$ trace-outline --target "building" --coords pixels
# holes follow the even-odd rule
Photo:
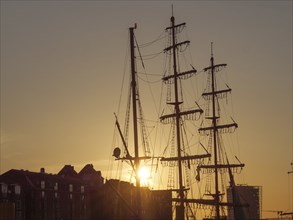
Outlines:
[[[137,188],[132,184],[125,182],[117,180],[108,180],[104,185],[101,196],[102,200],[99,212],[101,215],[101,219],[125,220],[126,219],[137,219],[138,202],[137,199],[137,189],[140,193],[140,197],[141,219],[146,220],[172,220],[172,194],[170,190],[151,190],[146,187]]]
[[[101,219],[114,220],[136,219],[138,204],[137,195],[138,189],[140,193],[141,209],[141,220],[172,220],[172,198],[171,191],[167,190],[152,190],[143,187],[137,188],[130,183],[117,180],[109,180],[104,183],[104,179],[100,171],[96,171],[92,164],[87,164],[78,174],[72,165],[66,165],[56,174],[50,174],[46,173],[44,168],[40,168],[40,172],[35,172],[13,169],[5,173],[0,176],[1,191],[0,198],[0,220],[92,220]]]
[[[240,185],[236,186],[227,188],[227,202],[232,204],[234,200],[234,207],[229,207],[228,210],[228,220],[240,219],[247,220],[256,220],[261,219],[261,200],[262,196],[261,195],[262,191],[260,186],[254,186]]]
[[[21,204],[22,197],[21,196],[21,189],[20,185],[16,184],[10,184],[0,183],[0,219],[22,219],[22,210],[23,208]]]
[[[103,179],[100,172],[94,170],[92,165],[85,165],[86,172],[76,173],[73,166],[65,165],[58,174],[47,174],[43,168],[41,168],[40,172],[34,172],[22,170],[17,170],[13,169],[5,173],[0,176],[1,190],[0,200],[1,208],[1,219],[29,220],[40,219],[44,220],[55,219],[77,220],[90,219],[88,216],[92,216],[91,209],[88,209],[89,203],[94,195],[92,191],[99,191],[103,184]]]

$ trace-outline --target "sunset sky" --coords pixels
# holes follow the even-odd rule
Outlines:
[[[0,174],[12,169],[22,169],[36,171],[43,167],[50,173],[56,173],[66,164],[72,164],[78,172],[85,164],[92,163],[96,169],[106,175],[109,157],[111,158],[111,146],[115,120],[113,114],[117,109],[119,98],[126,52],[128,48],[128,28],[137,23],[136,38],[141,43],[148,42],[158,37],[169,24],[172,3],[177,22],[187,22],[190,48],[196,69],[201,69],[209,65],[210,51],[210,41],[215,43],[215,60],[229,64],[229,85],[233,90],[234,117],[239,125],[238,136],[242,161],[246,164],[244,176],[245,184],[263,186],[263,210],[272,210],[292,211],[292,177],[286,173],[291,170],[292,154],[292,1],[116,1],[1,1],[1,36],[1,159]],[[276,216],[276,214],[263,212],[264,216]],[[158,71],[162,65],[158,64]]]

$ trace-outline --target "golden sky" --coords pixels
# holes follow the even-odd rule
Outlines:
[[[125,53],[128,49],[128,28],[137,23],[139,27],[136,31],[138,41],[144,43],[156,38],[169,24],[171,6],[173,2],[175,15],[177,22],[186,22],[188,27],[188,38],[191,42],[191,51],[196,69],[201,69],[209,65],[210,41],[215,43],[215,60],[229,64],[229,85],[233,90],[234,116],[239,125],[238,138],[240,145],[241,160],[246,164],[244,175],[245,184],[263,186],[263,210],[290,210],[293,202],[288,195],[292,190],[289,186],[292,182],[287,173],[291,169],[292,153],[292,1],[141,1],[1,1],[1,170],[1,174],[13,168],[37,171],[44,166],[48,172],[56,173],[66,164],[72,164],[78,172],[86,163],[93,163],[96,169],[105,173],[111,153],[112,136],[115,122],[113,114],[117,109],[125,60]]]

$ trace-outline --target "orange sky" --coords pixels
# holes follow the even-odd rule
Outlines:
[[[128,28],[137,22],[138,26],[136,33],[138,41],[142,43],[155,39],[169,24],[171,2],[165,1],[71,1],[41,1],[1,1],[1,174],[13,168],[37,171],[44,166],[48,172],[57,173],[66,163],[75,166],[78,171],[87,163],[93,163],[96,168],[106,174],[111,147],[114,127],[114,119],[113,112],[117,110],[126,52],[128,48]],[[292,1],[193,1],[174,1],[175,16],[178,22],[187,22],[188,38],[191,42],[191,50],[194,66],[200,70],[209,64],[210,42],[214,42],[216,60],[229,64],[229,85],[233,90],[233,100],[234,116],[239,125],[238,138],[240,145],[241,160],[246,164],[243,180],[250,185],[259,185],[263,187],[263,210],[292,210],[292,201],[290,197],[292,180],[287,173],[291,168],[290,164],[292,160]],[[152,68],[159,72],[162,64],[153,64]],[[264,213],[264,217],[276,214]]]

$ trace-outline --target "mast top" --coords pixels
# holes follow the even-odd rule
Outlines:
[[[137,23],[135,23],[134,26],[129,28],[129,29],[133,29],[132,30],[137,28]]]
[[[171,6],[172,15],[171,18],[171,22],[174,22],[175,18],[174,19],[173,8],[173,3]]]
[[[213,61],[214,60],[213,55],[213,42],[211,42],[211,56],[210,60]]]

